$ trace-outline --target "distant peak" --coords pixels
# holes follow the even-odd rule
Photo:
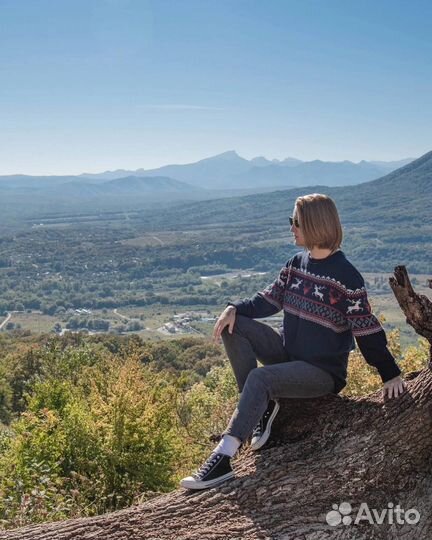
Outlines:
[[[258,156],[251,159],[251,163],[258,165],[267,165],[273,163],[267,159],[263,156]]]
[[[298,164],[302,163],[302,160],[295,158],[291,157],[287,157],[280,162],[284,164],[292,163],[290,164],[294,164],[298,163]]]
[[[212,161],[243,161],[248,161],[238,155],[236,151],[232,150],[230,150],[202,160],[200,160],[201,162]]]
[[[235,150],[231,150],[224,152],[213,157],[218,158],[225,158],[229,159],[234,158],[240,158],[240,157]]]

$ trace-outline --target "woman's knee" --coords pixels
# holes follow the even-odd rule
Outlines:
[[[267,388],[271,385],[266,373],[264,367],[257,367],[250,371],[246,380],[246,384],[251,388],[258,387],[263,387]]]

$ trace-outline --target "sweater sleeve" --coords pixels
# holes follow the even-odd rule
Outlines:
[[[382,330],[378,333],[367,336],[356,337],[357,343],[361,352],[368,364],[374,366],[378,371],[383,382],[385,382],[401,374],[401,372],[394,358],[387,347],[387,342],[384,330]]]
[[[253,318],[264,318],[278,313],[283,308],[283,300],[289,272],[289,266],[284,266],[275,281],[269,285],[262,291],[257,293],[251,298],[228,303],[228,305],[232,305],[236,307],[238,314]]]
[[[359,287],[355,290],[349,290],[346,299],[346,317],[350,326],[359,348],[367,363],[377,369],[383,382],[385,382],[401,374],[401,372],[394,358],[387,347],[387,339],[383,328],[376,316],[372,313],[363,279],[359,273]]]

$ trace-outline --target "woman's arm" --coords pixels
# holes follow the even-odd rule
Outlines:
[[[386,336],[384,330],[382,329],[372,334],[362,335],[355,336],[359,348],[367,363],[377,369],[381,377],[383,384],[399,376],[401,372],[393,356],[388,349]]]
[[[250,299],[246,299],[228,303],[228,306],[232,306],[236,308],[238,314],[253,318],[262,318],[270,316],[279,312],[282,308],[270,302],[262,293],[257,293]]]
[[[287,267],[283,267],[276,280],[262,291],[257,293],[251,298],[228,303],[228,305],[219,317],[214,327],[213,334],[213,341],[218,342],[225,327],[228,327],[228,332],[232,333],[234,327],[236,315],[239,314],[251,318],[262,318],[270,316],[282,310],[284,293],[287,280]]]
[[[251,298],[228,303],[228,305],[234,306],[237,310],[237,314],[243,315],[252,318],[261,318],[270,316],[279,312],[283,306],[284,297],[289,271],[288,262],[287,265],[283,267],[275,281],[269,285],[262,291],[257,293]]]
[[[385,332],[380,322],[372,312],[371,307],[369,303],[363,277],[358,273],[356,277],[356,282],[353,290],[348,290],[345,305],[345,311],[346,317],[359,348],[363,356],[368,364],[376,368],[384,384],[383,391],[384,396],[395,397],[405,389],[405,383],[400,376],[401,372],[393,356],[387,346],[387,340]]]

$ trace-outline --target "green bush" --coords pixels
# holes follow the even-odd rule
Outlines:
[[[11,424],[9,434],[1,445],[0,468],[0,518],[5,526],[13,526],[80,515],[91,515],[127,506],[145,491],[165,491],[174,487],[174,474],[178,459],[177,453],[180,442],[176,433],[175,386],[172,380],[162,373],[157,373],[149,366],[143,366],[135,355],[125,359],[114,358],[94,364],[85,349],[57,351],[57,358],[49,348],[43,358],[45,377],[35,381],[28,395],[28,408]]]

